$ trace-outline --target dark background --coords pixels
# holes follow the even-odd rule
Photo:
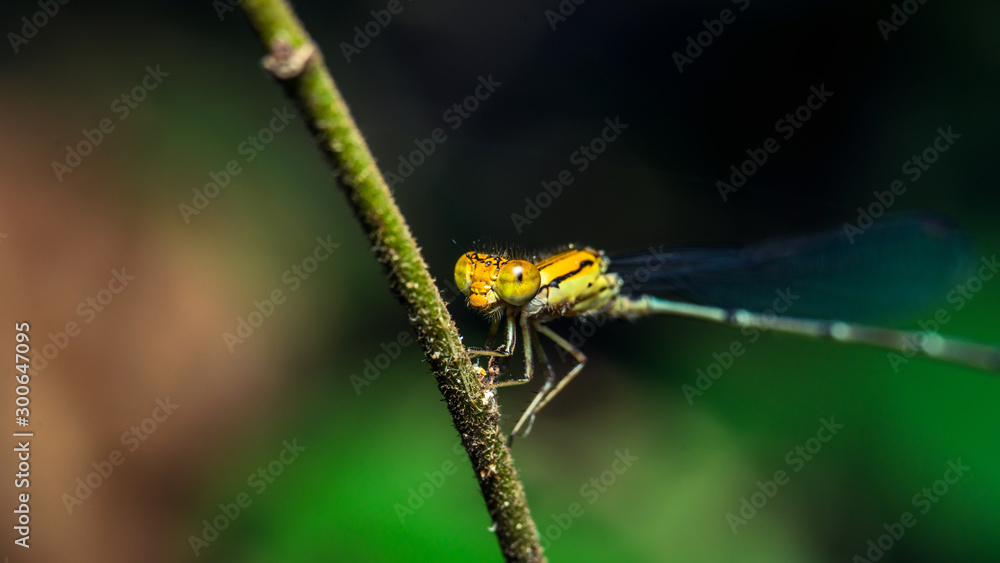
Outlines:
[[[499,553],[475,481],[418,346],[393,347],[408,324],[300,118],[248,163],[237,147],[289,102],[260,66],[261,49],[237,10],[221,14],[209,2],[66,4],[15,53],[8,40],[40,8],[33,2],[7,2],[0,13],[6,43],[0,51],[0,215],[4,342],[14,343],[10,320],[31,322],[37,350],[73,320],[85,327],[32,381],[33,525],[30,553],[5,542],[11,561],[164,561],[495,560]],[[386,3],[296,3],[382,169],[391,170],[437,127],[448,136],[394,191],[436,277],[446,286],[459,253],[486,242],[541,250],[576,241],[614,252],[663,243],[737,243],[851,222],[944,127],[962,135],[894,204],[891,211],[930,210],[961,224],[987,258],[1000,246],[996,199],[999,46],[996,3],[927,1],[886,41],[876,22],[892,16],[892,2],[748,2],[625,2],[584,2],[553,29],[545,16],[558,2],[468,3],[411,1],[349,62],[341,51]],[[513,450],[531,508],[554,561],[852,561],[908,510],[917,521],[880,561],[996,560],[995,508],[1000,500],[996,379],[974,370],[914,359],[894,373],[884,351],[766,333],[690,406],[682,390],[742,335],[726,327],[666,318],[605,325],[583,347],[591,362]],[[775,123],[822,85],[834,94],[739,191],[723,201],[715,185],[775,132]],[[988,281],[962,311],[941,299],[951,318],[943,333],[997,342],[1000,288]],[[222,337],[276,288],[288,299],[231,354]],[[116,127],[61,183],[51,167],[105,117]],[[725,518],[782,469],[791,478],[735,535]],[[512,219],[563,169],[573,170],[574,182],[519,233]],[[87,325],[76,309],[123,267],[137,279]],[[204,210],[185,221],[179,209],[232,159],[243,169]],[[617,116],[629,126],[584,172],[576,171],[570,156]],[[70,515],[63,499],[116,448],[126,460]],[[119,439],[167,396],[181,406],[133,453]],[[681,73],[671,56],[728,8],[736,17]],[[196,557],[188,542],[242,492],[253,501]],[[112,101],[142,82],[148,64],[170,74],[124,120],[111,110]],[[293,440],[306,449],[259,495],[246,479]],[[281,276],[312,253],[318,236],[341,245],[293,293]],[[832,418],[845,427],[796,473],[785,457]],[[501,85],[455,130],[443,114],[488,76]],[[923,514],[913,500],[959,459],[971,469]],[[454,301],[451,308],[469,344],[482,343],[487,323]],[[636,460],[597,496],[588,485],[627,450]],[[507,428],[532,396],[529,387],[500,391]],[[367,387],[351,381],[377,362],[385,367]],[[933,309],[887,323],[910,329]],[[562,517],[574,502],[584,509],[578,518]],[[13,383],[0,392],[12,405]]]

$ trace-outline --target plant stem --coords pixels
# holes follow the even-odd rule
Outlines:
[[[263,63],[279,80],[301,109],[324,154],[334,170],[359,222],[371,241],[376,258],[384,267],[390,288],[407,312],[468,454],[494,526],[503,555],[509,561],[544,561],[536,527],[530,515],[524,492],[499,425],[499,411],[494,396],[485,389],[469,360],[458,333],[414,239],[345,103],[314,44],[288,3],[280,0],[247,0],[241,7],[268,53]]]

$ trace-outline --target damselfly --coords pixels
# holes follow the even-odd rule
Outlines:
[[[495,358],[508,358],[514,353],[518,324],[524,341],[525,370],[523,377],[493,382],[494,387],[526,383],[532,379],[536,354],[547,370],[546,380],[513,429],[510,437],[528,434],[536,416],[582,369],[588,359],[578,348],[544,324],[555,319],[576,317],[586,321],[598,316],[631,320],[653,314],[678,315],[734,325],[878,346],[899,352],[901,359],[918,355],[995,372],[1000,371],[1000,348],[943,337],[932,330],[903,331],[858,324],[914,312],[936,302],[949,301],[970,280],[989,281],[999,270],[995,255],[977,259],[967,238],[943,221],[930,216],[916,214],[883,218],[865,231],[850,228],[764,242],[737,249],[703,248],[663,248],[612,257],[591,247],[571,247],[553,255],[529,261],[501,253],[468,252],[459,258],[454,273],[457,286],[468,298],[468,306],[493,318],[486,349],[469,349],[470,355],[491,357],[491,375],[496,378]],[[575,358],[576,365],[559,379],[547,358],[538,334],[544,335]],[[505,340],[497,349],[490,348],[503,320],[507,320]],[[777,303],[784,292],[782,308]]]

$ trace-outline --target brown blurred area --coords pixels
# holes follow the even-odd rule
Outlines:
[[[246,288],[222,281],[230,278],[220,257],[180,232],[186,225],[171,215],[167,221],[143,208],[115,205],[104,182],[115,183],[115,170],[99,170],[103,163],[85,160],[72,174],[88,178],[88,182],[57,183],[37,140],[8,131],[0,137],[0,167],[4,177],[0,197],[0,284],[5,289],[0,311],[5,380],[0,389],[0,403],[14,403],[13,369],[14,323],[29,322],[32,351],[30,430],[31,549],[12,561],[146,561],[163,546],[194,531],[177,529],[180,513],[203,483],[204,468],[226,454],[227,448],[269,406],[291,344],[281,331],[259,331],[230,355],[220,335],[236,328],[232,313],[249,302]],[[104,466],[115,449],[125,460],[69,514],[64,495],[73,495],[97,464]],[[178,405],[148,436],[141,431],[143,421],[152,417],[160,399]],[[19,121],[16,105],[0,103],[6,123]],[[2,500],[5,511],[15,505],[16,490],[5,485]],[[86,299],[108,299],[113,299],[98,312]],[[146,440],[122,436],[137,425]],[[13,546],[14,531],[4,527],[4,545]],[[133,278],[122,288],[114,272]],[[66,335],[67,323],[75,323],[79,335]],[[59,351],[46,361],[41,350],[51,343],[46,352]],[[159,560],[175,560],[165,552]]]

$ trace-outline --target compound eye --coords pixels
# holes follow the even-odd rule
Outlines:
[[[508,262],[501,268],[494,288],[498,295],[506,302],[515,306],[521,306],[526,304],[534,298],[540,287],[540,274],[537,268],[529,262],[520,260],[513,260]]]
[[[465,295],[469,297],[472,282],[473,262],[466,253],[460,257],[455,266],[454,275],[455,282],[460,291]]]

